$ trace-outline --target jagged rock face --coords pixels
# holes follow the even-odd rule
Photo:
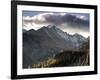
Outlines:
[[[39,64],[34,64],[33,63],[32,68],[37,68],[46,67],[44,68],[51,67],[67,67],[71,66],[69,67],[74,66],[89,66],[90,63],[88,62],[90,62],[89,53],[88,51],[65,51],[60,53],[59,53],[54,57],[48,59],[48,60],[41,62],[37,63]]]
[[[82,36],[78,34],[71,35],[65,32],[64,32],[55,26],[48,25],[50,26],[47,27],[43,27],[40,29],[36,31],[32,29],[33,30],[25,31],[24,29],[23,34],[23,68],[27,68],[27,67],[42,61],[46,60],[50,57],[54,56],[59,53],[66,50],[79,50],[81,45],[86,42],[87,42],[87,39]]]
[[[59,64],[58,65],[55,65],[56,66],[58,67],[58,66],[86,66],[86,65],[89,65],[89,52],[86,52],[86,51],[65,51],[57,55],[57,54],[55,58],[56,60],[58,60]],[[53,66],[54,66],[54,65]]]

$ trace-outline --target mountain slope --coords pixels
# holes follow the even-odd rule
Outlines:
[[[90,65],[89,50],[89,42],[87,42],[83,44],[82,45],[80,49],[80,51],[66,51],[59,53],[53,57],[48,59],[48,60],[41,62],[37,64],[33,64],[32,67],[33,68],[37,68],[46,67],[44,68],[49,67],[63,67],[67,66],[65,67],[71,66],[69,67],[74,66],[89,66]]]
[[[80,46],[84,43],[87,42],[87,39],[80,35],[79,34],[71,35],[65,32],[64,32],[55,26],[54,25],[50,25],[46,27],[45,26],[36,31],[32,29],[32,30],[27,31],[23,32],[23,68],[28,68],[28,67],[43,61],[48,60],[48,58],[52,57],[56,55],[61,52],[68,50],[79,50]]]

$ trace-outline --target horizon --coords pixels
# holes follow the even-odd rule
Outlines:
[[[86,38],[88,38],[89,37],[89,35],[86,36],[86,35],[84,35],[80,33],[80,34],[76,32],[76,33],[65,32],[68,33],[70,35],[78,34]],[[47,26],[44,26],[36,30],[32,28],[31,29],[25,29],[23,28],[23,30],[29,31],[29,30],[34,30],[37,31],[42,28],[41,28],[46,27],[48,28]],[[55,26],[55,27],[58,28],[58,27],[55,26],[55,25],[52,25],[52,26]],[[62,30],[64,33],[65,31]],[[61,30],[61,29],[59,28]],[[51,25],[50,25],[51,26]]]
[[[90,15],[86,13],[73,13],[65,12],[67,13],[63,12],[49,12],[33,11],[23,11],[23,17],[22,15],[23,19],[23,29],[29,30],[32,29],[37,30],[43,27],[43,26],[47,26],[46,27],[51,24],[51,25],[55,25],[55,26],[63,31],[73,35],[73,34],[77,33],[87,38],[88,37],[90,32],[89,33],[89,28],[90,24],[89,26],[90,19]]]

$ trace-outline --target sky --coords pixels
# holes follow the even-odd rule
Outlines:
[[[22,16],[23,14],[23,29],[27,29],[28,30],[32,29],[37,30],[44,26],[47,27],[49,25],[54,25],[59,28],[65,32],[70,33],[68,34],[73,34],[77,33],[83,35],[81,36],[88,37],[89,35],[90,30],[89,32],[90,22],[90,15],[87,13],[77,13],[61,12],[49,12],[33,11],[23,11]]]

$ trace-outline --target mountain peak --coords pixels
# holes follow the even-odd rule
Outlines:
[[[58,28],[54,25],[49,25],[46,27],[51,28]]]
[[[34,29],[30,29],[32,31],[36,31]]]
[[[33,29],[31,29],[26,32],[29,34],[34,34],[36,31]]]
[[[60,32],[64,32],[62,30],[54,25],[48,25],[47,28],[52,30],[55,31]]]
[[[53,31],[56,30],[54,31],[61,30],[54,25],[47,25],[49,26],[44,26],[41,28],[37,30],[40,31],[42,30],[43,32],[44,30],[48,31],[49,30]]]
[[[83,36],[77,33],[76,33],[72,36],[82,36],[83,38]]]

